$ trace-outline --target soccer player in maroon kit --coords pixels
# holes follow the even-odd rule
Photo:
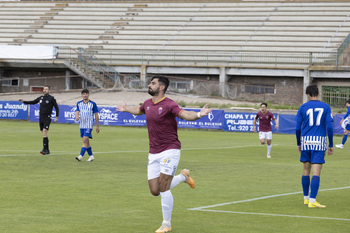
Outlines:
[[[275,128],[278,129],[278,122],[277,120],[271,112],[267,111],[267,103],[261,103],[260,108],[261,106],[261,111],[257,113],[253,123],[253,132],[256,132],[256,128],[255,126],[258,119],[259,119],[259,138],[262,145],[264,145],[267,140],[267,158],[271,158],[271,150],[272,146],[271,144],[272,138],[272,134],[271,119],[275,121]]]
[[[125,103],[116,107],[117,111],[128,112],[134,115],[146,114],[146,118],[149,138],[149,143],[150,147],[148,159],[148,181],[151,194],[155,196],[161,196],[161,201],[163,217],[163,221],[161,226],[155,233],[171,232],[171,218],[173,207],[173,197],[170,190],[181,182],[185,182],[189,184],[191,188],[195,188],[195,183],[189,174],[189,170],[183,169],[179,175],[175,176],[175,174],[180,158],[181,143],[178,139],[177,130],[177,124],[176,117],[190,121],[194,121],[209,114],[212,110],[208,108],[208,104],[203,107],[199,112],[189,111],[183,110],[176,102],[164,96],[169,84],[169,79],[163,76],[153,76],[151,82],[148,86],[149,88],[148,93],[153,97],[144,102],[141,106],[129,107]]]

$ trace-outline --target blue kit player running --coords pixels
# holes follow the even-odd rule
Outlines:
[[[348,135],[350,131],[350,99],[346,101],[347,112],[343,119],[340,122],[340,123],[344,129],[344,135],[341,144],[337,144],[336,147],[342,149],[344,148],[344,145],[347,140]]]
[[[304,204],[307,204],[311,208],[325,208],[326,206],[316,202],[316,198],[320,184],[320,175],[322,166],[325,162],[325,152],[327,149],[327,139],[326,135],[328,131],[328,138],[329,142],[328,155],[333,155],[333,128],[332,124],[333,120],[331,109],[329,105],[318,100],[319,93],[317,85],[309,85],[306,89],[306,94],[310,100],[303,104],[299,109],[296,118],[297,125],[296,128],[296,134],[298,149],[300,154],[300,160],[304,165],[302,179],[302,185],[304,197]],[[313,176],[310,183],[310,174],[311,168]],[[309,198],[309,188],[311,189]]]
[[[80,121],[80,134],[83,139],[83,145],[81,149],[80,155],[76,157],[76,161],[81,161],[86,151],[88,152],[89,158],[87,161],[90,162],[94,161],[94,158],[90,144],[89,139],[90,137],[92,140],[92,136],[93,122],[95,117],[96,123],[96,133],[100,133],[99,124],[99,119],[98,108],[95,102],[91,101],[89,98],[89,90],[85,89],[83,89],[81,93],[82,95],[83,100],[78,102],[77,104],[76,115],[75,114],[76,121]]]

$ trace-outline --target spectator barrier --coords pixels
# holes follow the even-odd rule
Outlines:
[[[253,132],[253,123],[256,113],[226,112],[222,110],[214,110],[209,115],[195,121],[188,121],[177,118],[178,126],[180,128],[188,128],[211,129],[236,132]],[[121,112],[116,111],[115,107],[99,106],[99,113],[100,125],[125,126],[133,126],[146,127],[146,119],[145,115],[133,115],[129,113]],[[17,101],[0,101],[0,119],[12,119],[27,120],[37,122],[39,119],[39,104],[33,105],[27,105]],[[279,126],[278,133],[289,134],[294,134],[296,125],[295,119],[295,115],[279,114],[274,114],[275,117],[279,119]],[[78,124],[75,120],[76,105],[59,105],[60,110],[58,123]],[[343,134],[344,130],[339,123],[344,115],[342,114],[334,115],[334,134]],[[271,120],[272,130],[276,134],[275,122]],[[54,119],[56,114],[55,109],[51,117]],[[200,109],[185,109],[188,110],[199,111]],[[258,129],[258,121],[256,127]]]
[[[13,119],[28,120],[28,108],[29,106],[18,101],[0,101],[0,119]]]

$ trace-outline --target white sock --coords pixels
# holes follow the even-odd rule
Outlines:
[[[174,202],[172,194],[170,190],[168,190],[164,192],[160,192],[161,197],[161,201],[163,218],[163,223],[165,223],[169,226],[171,226],[171,219],[173,207],[173,202]]]
[[[186,178],[184,175],[180,174],[178,175],[173,177],[170,187],[170,189],[174,188],[176,186],[182,182],[183,182],[187,179]]]
[[[272,145],[270,144],[271,145],[267,145],[267,154],[270,154],[271,152]]]
[[[309,196],[304,196],[304,199],[309,199]]]
[[[310,202],[313,203],[317,200],[314,198],[310,198]]]

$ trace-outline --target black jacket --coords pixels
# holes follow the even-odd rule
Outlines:
[[[50,95],[43,95],[32,101],[23,101],[24,104],[35,104],[39,103],[40,105],[40,116],[51,116],[53,108],[54,107],[55,107],[56,113],[56,117],[60,116],[59,115],[59,109],[56,101],[54,97]]]

